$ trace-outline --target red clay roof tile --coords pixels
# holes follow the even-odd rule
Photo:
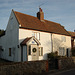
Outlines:
[[[44,20],[44,22],[40,21],[37,17],[35,17],[28,15],[15,11],[14,12],[16,17],[19,23],[19,25],[20,23],[22,28],[23,28],[35,30],[47,32],[59,34],[66,35],[70,36],[68,32],[58,23],[52,22],[53,21]]]
[[[68,31],[72,37],[75,37],[75,32]]]
[[[21,43],[21,45],[26,45],[26,43],[33,37],[31,37],[24,39]]]

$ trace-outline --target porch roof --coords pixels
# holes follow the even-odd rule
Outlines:
[[[27,45],[27,41],[28,42],[33,38],[34,41],[39,45],[40,45],[40,43],[38,39],[37,40],[34,36],[32,37],[28,37],[21,42],[20,45]]]

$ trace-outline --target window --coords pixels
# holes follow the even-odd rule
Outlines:
[[[37,33],[37,39],[40,40],[40,33]]]
[[[11,48],[9,48],[9,56],[11,56]]]
[[[37,33],[34,33],[34,37],[37,38]]]
[[[65,48],[63,47],[59,47],[59,55],[61,56],[65,56]]]
[[[66,42],[66,37],[62,36],[61,37],[62,42]]]
[[[39,47],[39,56],[43,56],[43,47]]]
[[[31,55],[31,46],[29,46],[28,56],[29,55]]]
[[[4,49],[1,45],[0,47],[0,50],[3,51],[4,51]]]
[[[38,32],[33,32],[32,35],[33,36],[39,40],[40,40],[40,33]]]

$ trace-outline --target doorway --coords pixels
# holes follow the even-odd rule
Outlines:
[[[31,45],[32,57],[32,61],[38,60],[39,59],[39,55],[38,46],[36,45]]]

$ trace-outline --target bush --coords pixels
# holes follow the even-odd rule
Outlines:
[[[58,52],[56,51],[57,52],[52,52],[47,54],[48,61],[49,60],[58,58]]]
[[[5,35],[5,31],[0,29],[0,37],[4,35]]]
[[[75,48],[74,48],[70,51],[72,51],[72,56],[75,56]]]

